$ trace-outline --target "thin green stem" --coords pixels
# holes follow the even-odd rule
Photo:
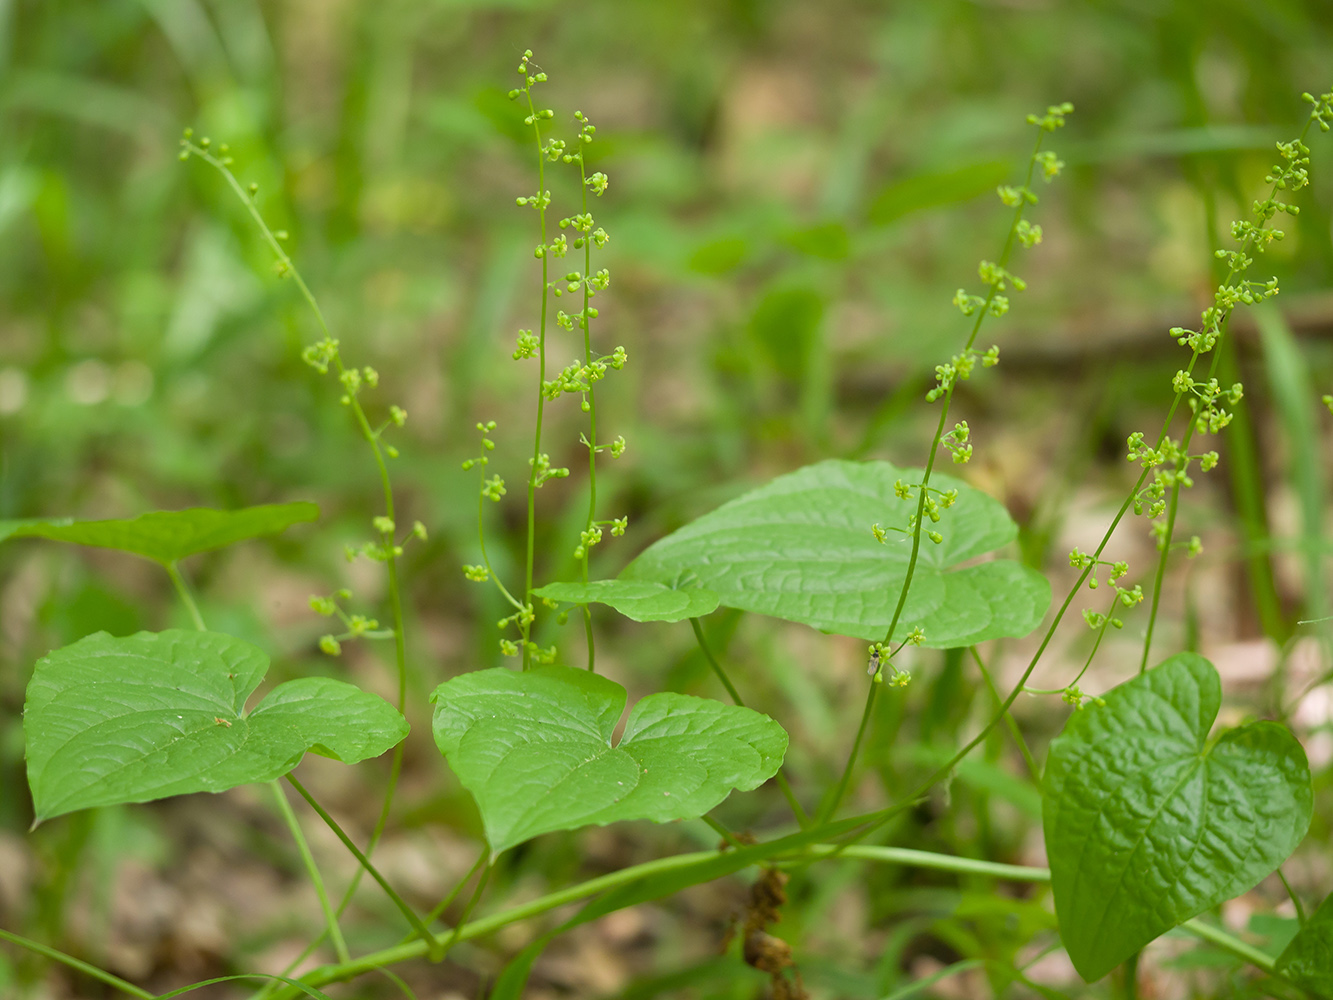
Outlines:
[[[1212,944],[1271,975],[1281,977],[1277,971],[1275,958],[1220,929],[1195,918],[1180,924],[1181,929],[1200,939]]]
[[[1120,598],[1118,592],[1113,598],[1106,614],[1106,619],[1098,630],[1095,640],[1082,668],[1068,687],[1072,687],[1078,684],[1089,668],[1104,638],[1112,616]]]
[[[372,855],[386,829],[397,784],[399,780],[403,762],[404,744],[401,742],[394,748],[386,790],[379,814],[368,841],[365,853],[367,859]],[[341,915],[350,903],[359,886],[364,868],[359,868],[354,873],[337,911]]]
[[[658,859],[591,879],[471,922],[460,921],[458,927],[437,937],[453,943],[484,937],[510,925],[651,876],[687,868],[720,856],[714,851],[702,851]],[[893,864],[1031,883],[1044,883],[1050,881],[1050,871],[1044,868],[1011,865],[899,848],[864,845],[814,844],[796,852],[780,853],[754,863],[812,862],[840,856]],[[391,964],[423,957],[428,947],[420,940],[414,940],[342,963],[313,970],[304,977],[302,982],[315,987],[346,980]],[[1273,975],[1275,960],[1221,930],[1195,920],[1184,922],[1180,928],[1233,954]]]
[[[944,980],[978,968],[987,968],[990,964],[990,960],[977,958],[961,960],[911,982],[887,996],[883,1000],[905,1000],[922,994],[931,987]]]
[[[461,939],[462,932],[482,895],[495,865],[492,863],[485,866],[472,895],[469,899],[459,920],[447,940],[435,955],[431,955],[432,961],[441,961]]]
[[[253,979],[266,980],[266,986],[282,983],[315,1000],[329,1000],[326,994],[298,980],[290,978],[287,974],[251,973],[244,973],[213,978],[187,985],[157,996],[154,1000],[169,1000],[209,986],[230,982]]]
[[[587,648],[587,668],[590,672],[595,670],[595,643],[590,606],[584,603],[582,610],[585,629],[585,644]],[[588,582],[588,575],[586,563],[583,570],[584,582]]]
[[[918,504],[912,527],[912,546],[904,577],[891,619],[882,642],[885,647],[890,647],[907,600],[919,555],[921,535],[930,480],[943,436],[956,383],[954,379],[945,387],[939,420],[931,443],[922,481],[918,488]],[[816,814],[816,823],[823,823],[834,815],[849,786],[880,686],[878,671],[869,684],[861,721],[846,763],[834,791]],[[963,350],[964,355],[971,350],[998,291],[1000,285],[992,284],[980,306]],[[1009,261],[1027,202],[1025,198],[1019,198],[999,261],[1002,270]],[[1045,132],[1039,128],[1023,185],[1023,191],[1030,190]]]
[[[847,760],[834,791],[816,812],[815,821],[816,825],[821,825],[830,819],[847,790],[857,757],[872,715],[878,689],[882,685],[872,680],[867,696],[858,728]]]
[[[1090,563],[1082,572],[1066,596],[1020,679],[988,722],[972,740],[957,751],[952,758],[940,767],[908,796],[898,803],[875,814],[853,835],[852,840],[864,837],[913,805],[927,791],[946,776],[1000,724],[1026,686],[1027,682],[1044,654],[1067,610],[1093,568]],[[1147,475],[1146,468],[1141,473],[1135,485],[1105,532],[1094,553],[1094,559],[1098,558],[1131,505],[1134,497]]]
[[[396,974],[389,970],[381,968],[377,971],[397,987],[402,994],[410,1000],[418,1000],[415,994],[404,980]]]
[[[454,901],[467,883],[487,862],[490,856],[489,846],[484,844],[477,860],[465,875],[441,901],[426,916],[424,923],[428,926],[441,917],[446,910]],[[412,940],[410,936],[404,940]]]
[[[397,545],[391,533],[382,539],[395,644],[395,663],[397,686],[397,707],[400,713],[405,711],[407,674],[404,617],[397,565]],[[378,434],[372,427],[356,395],[349,391],[345,396],[357,426],[372,452],[381,487],[386,518],[394,524],[396,515],[392,484]],[[381,808],[367,845],[366,856],[372,855],[387,825],[402,767],[404,747],[401,741],[393,750],[389,775]],[[318,306],[289,257],[287,263],[318,319],[327,338],[328,330]],[[343,913],[359,888],[363,869],[357,868],[336,911],[339,915]],[[340,380],[347,370],[339,353],[335,351],[331,359]],[[318,940],[311,944],[312,949],[318,946]]]
[[[179,571],[177,563],[173,561],[162,564],[169,576],[180,599],[186,608],[197,630],[205,631],[206,627],[194,598]]]
[[[1158,612],[1161,592],[1173,537],[1182,478],[1189,466],[1188,448],[1198,424],[1198,418],[1192,413],[1180,446],[1180,456],[1176,462],[1176,476],[1172,484],[1168,506],[1165,533],[1159,540],[1160,553],[1156,570],[1139,670],[1140,674],[1146,671]],[[1235,307],[1227,307],[1216,320],[1217,340],[1212,346],[1213,354],[1209,368],[1208,379],[1214,378],[1221,360],[1220,345],[1227,332],[1227,324]],[[1239,249],[1240,259],[1247,259],[1248,253],[1255,248],[1255,234],[1266,227],[1269,219],[1261,217],[1255,230],[1247,233]],[[1235,258],[1219,288],[1229,286],[1242,268],[1237,268]],[[1270,201],[1287,185],[1280,175],[1272,184],[1268,197]],[[1297,142],[1303,144],[1315,119],[1313,114],[1305,123]],[[1191,374],[1200,353],[1195,350],[1187,369]],[[1183,390],[1177,393],[1171,411],[1173,416],[1177,405],[1185,394]]]
[[[689,619],[697,642],[702,653],[713,671],[736,705],[740,706],[744,705],[743,699],[725,671],[715,657],[707,643],[698,618],[694,617]]]
[[[1160,551],[1155,572],[1147,622],[1139,669],[1140,675],[1146,671],[1149,658],[1163,584],[1170,551],[1170,540],[1173,536],[1178,507],[1180,484],[1178,478],[1172,487],[1168,503],[1167,519],[1165,535],[1159,540]],[[1187,448],[1194,428],[1192,421],[1182,441],[1182,448]]]
[[[364,853],[360,850],[340,826],[290,772],[284,777],[292,785],[362,866],[380,886],[403,915],[411,927],[424,942],[433,943],[433,939],[428,929],[414,911],[392,887]]]
[[[589,466],[589,502],[585,532],[592,532],[595,516],[597,487],[596,472],[597,436],[595,381],[592,372],[593,359],[590,330],[591,318],[589,311],[592,294],[591,280],[591,232],[583,231],[584,252],[583,287],[583,308],[580,320],[584,335],[585,365],[589,372],[587,393],[590,431],[588,448]],[[588,218],[588,189],[586,169],[586,144],[580,135],[580,147],[577,157],[579,164],[582,214]],[[590,607],[583,604],[589,671],[593,670],[595,663],[594,637]],[[584,582],[588,582],[591,545],[585,543],[582,569]]]
[[[1049,883],[1051,875],[1048,869],[999,863],[903,848],[869,845],[854,845],[841,849],[835,845],[821,844],[810,848],[808,852],[816,860],[835,857],[843,857],[889,863],[911,868],[939,870],[961,874],[978,875],[1011,881]]]
[[[187,141],[183,144],[189,152],[201,158],[219,172],[242,203],[279,263],[282,273],[293,280],[312,313],[326,341],[332,342],[329,326],[317,301],[295,264],[258,210],[253,193],[244,190],[228,165],[199,144]],[[389,537],[384,548],[395,642],[395,663],[397,675],[397,706],[401,714],[405,710],[407,672],[404,622],[394,540]],[[357,425],[373,454],[382,490],[386,517],[392,522],[395,517],[393,490],[378,432],[372,427],[355,393],[349,390],[345,396]],[[401,742],[394,750],[381,811],[367,846],[366,856],[373,854],[387,824],[402,767],[403,747]],[[357,869],[336,911],[341,914],[349,904],[360,883],[362,869]],[[347,371],[335,347],[331,360],[340,379]],[[319,944],[317,940],[310,945],[311,952]],[[179,582],[178,574],[173,574],[173,580]]]
[[[1077,684],[1086,673],[1090,666],[1100,646],[1110,624],[1110,620],[1115,611],[1116,605],[1121,596],[1117,593],[1113,598],[1106,614],[1105,619],[1097,630],[1096,637],[1083,666],[1073,680],[1063,688],[1047,689],[1024,687],[1024,692],[1033,695],[1062,695]]]
[[[539,328],[539,372],[533,454],[528,486],[524,605],[531,606],[534,574],[536,514],[536,496],[540,464],[545,395],[546,347],[546,332],[549,292],[546,210],[547,194],[544,181],[544,168],[546,160],[537,110],[533,101],[530,78],[525,71],[523,88],[532,120],[538,155],[538,186],[536,207],[539,215],[542,283]],[[524,642],[522,654],[523,669],[529,669],[531,662],[531,622],[520,621]]]
[[[1276,870],[1276,872],[1294,906],[1300,926],[1304,926],[1307,920],[1307,916],[1302,903],[1298,895],[1296,894],[1282,870],[1280,865]]]
[[[700,621],[697,617],[691,617],[690,621],[697,643],[706,660],[737,706],[744,706],[744,701],[724,669],[714,655],[705,638]],[[795,796],[782,767],[775,775],[775,780],[793,812],[802,830],[807,829],[810,825],[810,818]]]
[[[294,812],[277,780],[269,782],[281,814],[297,846],[304,865],[314,887],[326,920],[327,930],[338,958],[343,962],[350,962],[350,955],[326,890],[325,885]]]
[[[732,831],[719,821],[709,815],[706,814],[700,817],[706,824],[722,837],[724,841],[732,847],[739,848],[745,846]]]
[[[484,508],[486,496],[484,489],[478,492],[478,540],[483,564],[487,571],[490,579],[494,582],[505,599],[518,611],[523,611],[523,606],[511,593],[497,574],[492,568],[486,548],[484,534]],[[484,465],[480,465],[481,471],[480,476],[484,485],[485,479]]]
[[[718,856],[716,851],[701,851],[655,860],[605,875],[544,895],[501,912],[467,923],[461,919],[457,927],[436,937],[438,943],[452,940],[462,942],[485,936],[512,924],[635,881],[647,876],[687,867]],[[423,957],[427,954],[427,945],[420,938],[366,955],[347,963],[326,966],[313,970],[302,978],[306,983],[317,987],[333,982],[347,980],[381,967]],[[279,996],[289,996],[284,990]]]
[[[1024,738],[1011,712],[1006,710],[1004,718],[1006,726],[1014,742],[1022,755],[1030,775],[1039,786],[1042,780],[1042,772]],[[991,694],[997,705],[1002,703],[1003,699],[990,673],[982,660],[976,647],[972,645],[969,650],[980,671]]]
[[[129,995],[146,1000],[155,1000],[155,995],[118,977],[113,974],[44,944],[0,928],[0,940],[4,940],[35,953],[56,961]]]
[[[1172,485],[1168,502],[1166,530],[1159,542],[1160,553],[1154,577],[1154,581],[1139,671],[1140,675],[1146,671],[1149,658],[1166,567],[1169,557],[1177,512],[1181,483],[1180,477],[1187,471],[1189,462],[1187,452],[1197,426],[1196,420],[1192,414],[1180,445],[1182,457],[1178,459],[1176,469],[1177,475]],[[1218,322],[1219,340],[1215,347],[1208,374],[1210,380],[1216,372],[1222,353],[1216,349],[1227,330],[1228,314]],[[1180,391],[1175,397],[1156,447],[1160,448],[1166,438],[1170,423],[1185,393]],[[1199,352],[1194,351],[1186,371],[1191,375],[1200,356]],[[1223,284],[1229,284],[1234,274],[1232,270]],[[1242,253],[1250,247],[1248,239],[1242,246]]]
[[[1125,1000],[1138,1000],[1138,971],[1139,959],[1141,952],[1136,951],[1123,963],[1124,989]]]
[[[812,824],[811,819],[797,798],[783,770],[780,768],[774,777],[779,788],[796,818],[799,826],[803,830],[809,829]]]

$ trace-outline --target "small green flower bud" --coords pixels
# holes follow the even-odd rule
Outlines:
[[[309,599],[309,605],[312,610],[323,616],[330,616],[334,614],[336,610],[336,605],[333,599],[329,597],[317,595],[312,595]]]

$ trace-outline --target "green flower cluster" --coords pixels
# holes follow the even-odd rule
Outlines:
[[[597,443],[596,386],[612,372],[622,370],[629,358],[623,345],[606,355],[593,351],[590,327],[599,314],[592,300],[611,285],[610,269],[592,267],[592,251],[606,248],[611,238],[589,210],[589,196],[602,197],[610,186],[606,173],[587,171],[585,155],[597,131],[580,110],[573,115],[578,132],[572,142],[546,135],[542,128],[556,118],[553,109],[538,109],[534,101],[534,87],[547,81],[547,74],[536,67],[530,50],[525,52],[517,68],[523,84],[509,91],[509,99],[527,103],[524,125],[533,128],[538,157],[538,188],[533,194],[517,197],[516,204],[537,211],[540,238],[532,254],[541,264],[542,277],[539,322],[535,328],[519,330],[511,357],[518,362],[531,359],[538,361],[537,417],[528,477],[528,540],[525,578],[521,598],[498,578],[485,554],[484,500],[499,501],[507,492],[500,476],[480,477],[478,517],[478,537],[483,562],[462,567],[467,578],[478,582],[493,581],[515,612],[500,621],[501,630],[513,625],[520,634],[518,639],[502,638],[499,645],[504,655],[523,655],[524,664],[554,662],[555,647],[542,648],[530,639],[536,616],[533,592],[536,491],[552,479],[569,477],[569,468],[556,466],[541,445],[545,404],[568,394],[580,397],[580,409],[589,416],[589,429],[579,437],[589,455],[590,509],[573,554],[582,564],[585,581],[589,553],[603,538],[605,528],[615,537],[625,534],[628,519],[596,520],[596,456],[603,451],[618,459],[626,450],[623,436],[606,445]],[[554,238],[547,232],[547,213],[553,197],[546,185],[545,165],[555,163],[579,166],[581,199],[580,210],[560,219]],[[547,374],[547,334],[551,300],[582,294],[579,310],[555,309],[555,325],[569,333],[583,333],[584,353],[549,378]],[[464,469],[485,468],[495,444],[486,434],[496,426],[492,422],[477,425],[482,434],[482,453],[464,463]],[[550,264],[580,250],[583,254],[583,265],[552,278]],[[589,627],[589,662],[592,666],[591,631]]]

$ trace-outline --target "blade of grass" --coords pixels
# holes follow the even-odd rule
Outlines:
[[[1305,605],[1303,618],[1318,618],[1328,613],[1321,566],[1322,522],[1326,504],[1326,494],[1316,411],[1317,397],[1310,379],[1308,365],[1282,313],[1269,303],[1254,310],[1265,362],[1265,368],[1287,446],[1287,462],[1291,486],[1299,501],[1301,518],[1300,535],[1305,582]]]
[[[1248,399],[1243,398],[1232,407],[1233,418],[1225,438],[1232,501],[1235,507],[1243,544],[1246,577],[1262,631],[1276,642],[1284,642],[1290,633],[1277,592],[1269,546],[1264,544],[1269,535],[1265,477],[1260,460],[1255,428]],[[1219,376],[1224,385],[1242,381],[1234,341],[1226,338],[1221,345]]]

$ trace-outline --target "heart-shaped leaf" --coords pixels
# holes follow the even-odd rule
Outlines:
[[[1330,895],[1301,928],[1278,958],[1276,965],[1277,972],[1315,994],[1327,998],[1333,998],[1333,895]]]
[[[701,588],[675,589],[662,584],[649,581],[615,579],[594,581],[589,583],[565,582],[550,584],[533,591],[536,596],[575,604],[598,603],[609,605],[625,616],[639,622],[653,621],[674,622],[710,614],[719,604],[717,593]]]
[[[1287,858],[1306,834],[1312,811],[1312,786],[1305,753],[1288,729],[1271,722],[1253,722],[1208,740],[1221,702],[1221,682],[1211,663],[1186,652],[1104,694],[1103,702],[1073,713],[1062,734],[1051,743],[1043,787],[1043,823],[1061,938],[1075,967],[1088,982],[1099,978],[1160,934],[1218,904],[1249,890]]]
[[[228,511],[205,508],[150,512],[131,519],[80,521],[69,518],[0,521],[0,542],[9,537],[38,537],[129,552],[165,564],[174,563],[192,554],[222,548],[243,540],[281,532],[293,524],[316,520],[319,512],[316,504],[305,502],[263,505]]]
[[[261,650],[236,638],[218,633],[173,630],[115,638],[101,632],[58,650],[38,662],[27,690],[24,718],[28,778],[38,821],[92,806],[147,801],[199,791],[219,792],[246,783],[272,780],[292,770],[308,750],[349,763],[380,755],[405,738],[409,725],[390,704],[347,683],[327,678],[303,678],[278,685],[249,713],[244,704],[265,676],[269,661]]]
[[[787,474],[718,508],[652,545],[623,571],[621,579],[654,581],[667,586],[700,587],[716,592],[722,605],[811,625],[824,631],[871,640],[883,640],[904,581],[911,550],[910,536],[890,531],[884,544],[874,539],[872,524],[905,528],[918,503],[895,496],[895,482],[919,483],[921,471],[899,469],[887,463],[829,460]],[[1009,560],[997,560],[951,570],[956,565],[992,551],[1016,538],[1017,527],[999,502],[947,475],[933,476],[934,487],[958,490],[958,499],[930,529],[944,535],[938,546],[923,537],[910,593],[896,632],[900,637],[917,627],[925,632],[925,645],[937,648],[968,645],[990,638],[1024,636],[1038,625],[1050,602],[1050,586],[1040,574]]]
[[[673,693],[658,693],[640,700],[629,716],[617,746],[610,739],[626,704],[626,689],[596,674],[566,667],[545,667],[521,673],[501,668],[468,673],[440,685],[433,694],[435,741],[464,786],[476,800],[493,854],[542,833],[635,819],[659,822],[700,816],[718,804],[734,789],[751,790],[776,773],[787,747],[787,735],[775,721],[753,710]]]

